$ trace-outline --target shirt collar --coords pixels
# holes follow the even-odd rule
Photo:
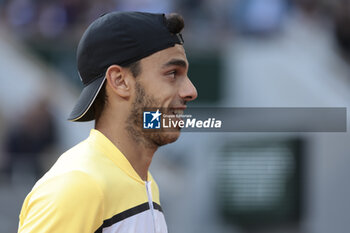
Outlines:
[[[88,139],[89,143],[93,145],[98,148],[98,149],[116,165],[127,174],[134,179],[143,184],[145,184],[145,183],[136,172],[130,163],[127,159],[117,147],[104,135],[99,131],[95,129],[90,130],[90,135]],[[148,173],[148,180],[149,182],[152,178],[149,172]]]

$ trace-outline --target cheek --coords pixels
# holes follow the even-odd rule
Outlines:
[[[178,97],[178,92],[179,86],[178,88],[179,83],[177,79],[176,80],[172,80],[168,78],[161,74],[157,75],[149,76],[146,76],[142,77],[140,81],[145,90],[147,94],[157,101],[161,106],[166,107],[170,106]]]
[[[167,82],[167,80],[163,81],[161,81],[156,83],[153,87],[150,87],[150,93],[164,105],[166,106],[170,104],[178,95],[177,94],[177,88],[175,84],[173,83]]]

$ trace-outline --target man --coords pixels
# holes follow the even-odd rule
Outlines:
[[[95,127],[87,139],[64,153],[55,164],[35,185],[24,201],[20,216],[19,233],[35,232],[39,233],[50,232],[87,233],[98,232],[139,233],[168,232],[159,200],[158,187],[148,171],[153,155],[158,147],[175,141],[179,135],[179,130],[169,132],[159,131],[147,132],[142,129],[142,116],[144,107],[158,107],[167,108],[169,112],[180,113],[186,108],[186,102],[193,100],[197,97],[197,92],[187,75],[188,65],[180,32],[184,25],[181,16],[174,14],[167,15],[136,12],[128,12],[118,13],[114,12],[102,16],[92,23],[84,34],[79,44],[77,52],[78,68],[81,79],[85,86],[69,118],[72,121],[87,121],[95,119]]]

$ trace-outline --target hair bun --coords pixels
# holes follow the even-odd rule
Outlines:
[[[176,34],[181,32],[181,31],[184,27],[184,20],[182,16],[176,13],[165,14],[166,21],[166,25],[169,31],[172,33]]]

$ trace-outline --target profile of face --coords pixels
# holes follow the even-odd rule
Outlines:
[[[159,108],[166,109],[168,114],[182,114],[186,107],[186,103],[197,98],[197,91],[187,75],[189,65],[186,56],[183,46],[179,45],[174,46],[157,52],[147,57],[140,60],[141,73],[135,79],[134,97],[132,101],[131,112],[127,122],[127,130],[135,137],[141,137],[146,144],[151,147],[156,146],[161,146],[176,141],[180,134],[180,129],[172,130],[157,130],[150,132],[142,131],[142,122],[143,112],[145,108]]]

